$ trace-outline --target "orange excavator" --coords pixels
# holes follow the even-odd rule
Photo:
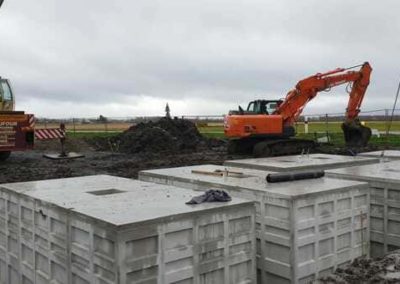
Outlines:
[[[235,153],[253,152],[256,157],[297,153],[315,147],[314,141],[302,139],[295,139],[295,124],[307,103],[317,96],[320,91],[328,91],[333,87],[348,83],[349,100],[342,128],[346,144],[350,148],[366,147],[371,135],[371,129],[362,125],[358,118],[362,102],[368,86],[372,69],[369,62],[348,68],[340,68],[324,73],[317,73],[298,82],[294,89],[289,91],[284,100],[258,100],[250,102],[246,111],[239,106],[239,110],[231,111],[224,118],[224,135],[229,138],[228,152]],[[361,68],[357,71],[348,71],[357,67]]]

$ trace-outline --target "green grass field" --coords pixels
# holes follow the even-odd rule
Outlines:
[[[316,139],[325,136],[328,132],[330,143],[339,146],[344,146],[344,139],[343,134],[341,128],[341,122],[330,122],[327,124],[323,122],[309,122],[309,133],[307,134],[304,133],[304,123],[298,123],[296,128],[297,132],[297,137],[307,139]],[[381,134],[379,138],[373,135],[370,140],[370,144],[381,146],[385,146],[400,147],[400,135],[389,135],[387,138],[385,134]],[[208,127],[199,127],[199,131],[205,136],[211,138],[224,138],[223,127],[221,126],[216,125]],[[386,131],[386,122],[369,122],[365,124],[365,125],[373,129],[378,129],[378,131]],[[391,125],[391,131],[400,131],[400,122],[396,121]]]
[[[309,133],[314,132],[341,132],[341,126],[342,122],[309,122]],[[365,126],[366,126],[372,129],[376,129],[379,131],[386,131],[387,127],[387,123],[383,121],[367,121],[369,122],[365,122]],[[390,130],[393,131],[400,131],[400,121],[394,121],[391,126]],[[304,133],[304,123],[299,123],[296,125],[297,133]]]
[[[122,132],[108,132],[100,131],[96,132],[92,131],[84,132],[85,131],[79,132],[67,131],[67,135],[68,137],[79,138],[86,138],[88,139],[98,137],[112,137],[117,135]]]

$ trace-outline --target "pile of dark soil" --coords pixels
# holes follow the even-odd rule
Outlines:
[[[369,258],[360,258],[355,260],[348,266],[344,268],[338,268],[333,274],[318,280],[317,283],[400,283],[400,250],[396,250],[383,257],[373,259]]]
[[[97,150],[104,151],[110,151],[134,154],[137,153],[171,153],[194,152],[222,146],[226,143],[222,140],[212,139],[208,139],[202,136],[197,129],[196,125],[191,121],[183,119],[178,119],[162,118],[155,122],[146,122],[133,126],[124,132],[111,138],[104,138],[89,142],[96,147]]]

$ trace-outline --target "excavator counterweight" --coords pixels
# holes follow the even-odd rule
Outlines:
[[[319,92],[329,90],[333,87],[347,83],[351,85],[345,119],[342,125],[346,145],[352,148],[366,146],[371,136],[371,130],[360,123],[358,116],[363,99],[368,86],[372,69],[368,62],[365,62],[358,71],[348,71],[358,66],[347,68],[340,68],[324,73],[319,73],[301,80],[296,84],[295,88],[289,91],[284,100],[258,100],[249,103],[247,110],[243,110],[240,106],[238,111],[230,111],[224,122],[224,133],[230,140],[230,152],[240,152],[251,149],[255,156],[264,156],[284,154],[293,154],[315,146],[311,141],[294,139],[295,133],[294,126],[307,103],[317,96]]]

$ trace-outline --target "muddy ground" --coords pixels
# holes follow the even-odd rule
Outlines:
[[[0,183],[15,182],[101,174],[107,174],[131,178],[136,178],[140,170],[156,168],[184,166],[190,165],[211,163],[216,164],[222,164],[225,159],[238,157],[226,156],[226,144],[223,140],[209,139],[202,136],[192,122],[180,119],[169,119],[163,118],[156,122],[141,123],[120,134],[110,138],[97,138],[87,139],[67,138],[66,145],[67,152],[78,152],[84,155],[84,158],[72,160],[51,160],[44,158],[43,154],[60,152],[60,144],[59,140],[36,141],[35,150],[23,152],[14,152],[8,160],[0,163]]]
[[[23,152],[13,152],[9,159],[0,163],[0,183],[18,182],[57,178],[82,176],[100,174],[107,174],[131,178],[137,178],[138,171],[146,169],[172,167],[211,163],[216,164],[222,164],[228,157],[225,153],[224,147],[212,149],[205,149],[201,151],[186,151],[182,153],[136,153],[132,154],[128,153],[114,153],[110,151],[97,151],[83,139],[74,139],[70,138],[67,144],[67,149],[84,154],[84,158],[72,160],[50,160],[43,157],[44,153],[56,153],[60,150],[59,141],[40,141],[36,143],[35,150]]]
[[[206,149],[194,150],[189,150],[178,153],[165,153],[161,152],[157,153],[146,152],[140,153],[121,153],[103,150],[99,151],[94,146],[83,139],[68,138],[67,147],[68,151],[78,152],[84,154],[84,158],[73,160],[50,160],[43,157],[43,154],[50,153],[57,153],[61,150],[59,141],[38,141],[35,146],[35,150],[23,152],[13,152],[8,160],[0,163],[0,183],[18,182],[57,178],[82,176],[100,174],[107,174],[131,178],[137,178],[138,172],[147,169],[163,168],[194,165],[201,164],[221,164],[228,159],[237,159],[251,157],[244,155],[228,155],[226,152],[226,146],[222,145]],[[327,153],[338,153],[330,149]],[[345,151],[339,150],[345,154]]]
[[[215,164],[221,164],[228,159],[237,159],[251,157],[247,155],[227,155],[227,141],[220,139],[213,139],[207,138],[200,134],[195,124],[188,120],[164,117],[157,120],[137,124],[125,131],[112,137],[104,138],[97,137],[88,139],[68,137],[66,141],[66,150],[70,152],[78,152],[84,155],[84,158],[73,160],[50,160],[43,158],[43,154],[60,152],[60,144],[59,140],[36,141],[35,150],[23,152],[14,152],[9,159],[0,163],[0,183],[29,181],[56,178],[71,177],[100,174],[107,174],[131,178],[136,178],[140,170],[158,168],[185,166],[210,163]],[[325,153],[351,155],[350,151],[332,146],[323,146],[311,151]],[[377,147],[372,146],[363,151],[377,150]]]

